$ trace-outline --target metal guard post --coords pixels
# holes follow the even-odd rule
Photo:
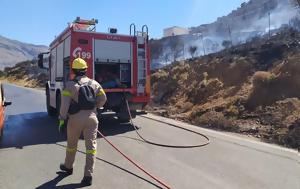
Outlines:
[[[148,37],[148,26],[147,25],[143,25],[142,28],[142,33],[144,33],[144,29],[146,29],[146,33]]]
[[[134,23],[133,22],[130,26],[130,35],[132,35],[132,26],[134,30],[134,37],[136,34],[136,27]]]

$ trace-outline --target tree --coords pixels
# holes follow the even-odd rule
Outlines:
[[[163,51],[163,45],[161,41],[155,40],[150,40],[150,45],[151,55],[153,59],[157,59],[162,55]]]
[[[190,46],[189,48],[189,52],[191,55],[193,59],[196,51],[197,51],[198,47],[196,46]]]
[[[165,62],[166,65],[169,61],[169,54],[167,53],[166,52],[163,56],[163,58]]]
[[[300,6],[300,0],[292,0],[291,2],[292,6],[299,8]]]
[[[226,49],[230,47],[231,45],[231,41],[227,40],[225,40],[222,42],[222,46]]]
[[[219,45],[220,47],[219,43],[214,43],[212,47],[212,52],[217,52],[219,49]]]
[[[183,49],[184,48],[182,48],[184,44],[183,45],[183,41],[180,38],[176,37],[174,37],[170,39],[169,44],[171,50],[173,55],[173,61],[175,62],[177,58],[178,58],[181,53]]]
[[[290,21],[290,26],[298,30],[300,30],[300,19],[296,17],[294,19],[293,17]]]
[[[244,3],[241,3],[241,8],[245,7],[246,6],[246,2],[242,2]]]

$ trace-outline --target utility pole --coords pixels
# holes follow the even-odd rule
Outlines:
[[[228,26],[228,32],[230,40],[230,42],[231,48],[233,46],[233,42],[231,29],[229,23]]]
[[[204,57],[206,55],[205,44],[204,45],[203,32],[201,35],[202,45],[203,43],[203,47]]]
[[[200,38],[202,42],[203,49],[204,57],[206,54],[205,45],[204,44],[203,33],[197,33],[198,37],[200,37]]]
[[[183,42],[183,58],[185,61],[185,44]]]
[[[269,25],[269,40],[271,37],[271,19],[270,12],[268,13]]]

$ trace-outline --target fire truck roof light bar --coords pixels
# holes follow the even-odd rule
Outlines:
[[[88,25],[94,25],[98,24],[98,19],[94,19],[94,18],[90,20],[84,20],[79,17],[77,17],[74,22],[74,23]]]

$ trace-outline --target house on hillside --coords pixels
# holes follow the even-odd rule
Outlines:
[[[167,28],[163,30],[163,36],[166,37],[173,36],[182,35],[189,34],[189,30],[185,28],[176,26],[168,28]]]

